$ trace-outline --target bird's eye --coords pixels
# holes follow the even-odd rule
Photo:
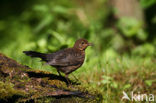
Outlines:
[[[84,44],[84,42],[81,43]]]

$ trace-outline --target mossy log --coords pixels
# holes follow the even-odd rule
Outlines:
[[[2,54],[0,54],[0,103],[9,102],[15,103],[22,102],[46,102],[55,103],[53,102],[62,103],[81,103],[85,102],[92,103],[101,102],[102,96],[95,90],[90,91],[86,88],[80,85],[76,85],[72,84],[67,85],[66,79],[63,77],[58,76],[49,72],[34,70],[26,66],[24,66],[9,58]]]

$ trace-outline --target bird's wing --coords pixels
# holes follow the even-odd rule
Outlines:
[[[84,59],[84,55],[83,55],[79,52],[73,49],[69,48],[69,49],[62,50],[55,53],[53,53],[53,57],[49,60],[48,64],[50,65],[57,66],[67,66],[76,65],[82,63],[83,63]]]

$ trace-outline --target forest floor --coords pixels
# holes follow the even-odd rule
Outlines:
[[[61,77],[46,71],[34,70],[30,68],[27,66],[22,65],[11,59],[7,57],[2,54],[0,54],[0,101],[1,103],[10,102],[14,103],[15,102],[41,102],[39,103],[45,102],[70,103],[85,102],[92,103],[101,102],[103,96],[94,89],[90,90],[86,87],[80,86],[82,85],[75,83],[77,82],[70,81],[70,83],[68,83],[64,77]]]

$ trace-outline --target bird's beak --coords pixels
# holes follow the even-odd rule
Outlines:
[[[92,43],[88,43],[88,46],[93,46],[93,44]]]

